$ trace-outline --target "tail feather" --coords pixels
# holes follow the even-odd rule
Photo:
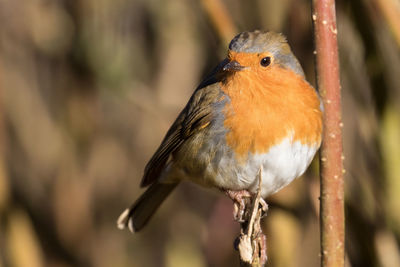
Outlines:
[[[156,182],[149,187],[130,208],[126,209],[120,216],[117,221],[117,225],[119,229],[124,229],[128,227],[132,233],[140,231],[147,223],[152,216],[156,211],[161,204],[177,185],[179,183],[167,184],[162,184]]]

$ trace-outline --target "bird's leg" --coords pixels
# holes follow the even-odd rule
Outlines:
[[[252,195],[249,191],[245,190],[234,191],[232,190],[225,190],[226,194],[231,198],[234,203],[234,208],[233,215],[235,220],[239,222],[244,222],[245,220],[244,215],[246,208],[246,200],[249,200],[252,196]]]
[[[232,191],[234,190],[225,190],[225,193],[229,196],[227,197],[231,198],[234,203],[234,208],[233,215],[235,220],[239,222],[244,222],[245,220],[244,215],[245,217],[246,203],[247,205],[246,200],[250,200],[253,196],[253,194],[246,190]],[[268,205],[263,198],[259,198],[259,204],[263,213],[262,212],[262,217],[265,215],[268,210]]]

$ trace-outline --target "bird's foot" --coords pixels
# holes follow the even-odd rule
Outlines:
[[[251,205],[251,200],[254,195],[248,191],[246,190],[241,190],[237,191],[231,190],[225,190],[225,192],[229,198],[231,198],[234,203],[234,207],[233,216],[235,220],[241,223],[246,221],[247,216],[248,217],[245,213],[246,213],[246,205]],[[262,210],[262,217],[265,215],[268,210],[268,205],[263,198],[259,198],[259,204]]]
[[[249,191],[245,190],[234,191],[232,190],[225,190],[226,194],[231,198],[234,203],[234,207],[233,216],[236,221],[240,222],[240,223],[245,221],[245,216],[246,216],[245,212],[246,210],[246,204],[249,204],[251,199],[252,195]]]

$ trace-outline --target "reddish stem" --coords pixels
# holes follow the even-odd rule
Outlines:
[[[344,266],[344,193],[342,143],[341,101],[337,39],[337,33],[335,11],[335,0],[313,0],[313,11],[312,16],[314,27],[316,54],[316,70],[317,84],[324,106],[324,127],[323,142],[320,155],[321,177],[320,221],[321,231],[321,266],[326,267],[337,267]]]

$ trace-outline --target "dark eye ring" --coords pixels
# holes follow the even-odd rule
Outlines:
[[[261,66],[266,67],[270,65],[271,61],[271,57],[267,56],[269,57],[266,57],[262,58],[260,62]]]

